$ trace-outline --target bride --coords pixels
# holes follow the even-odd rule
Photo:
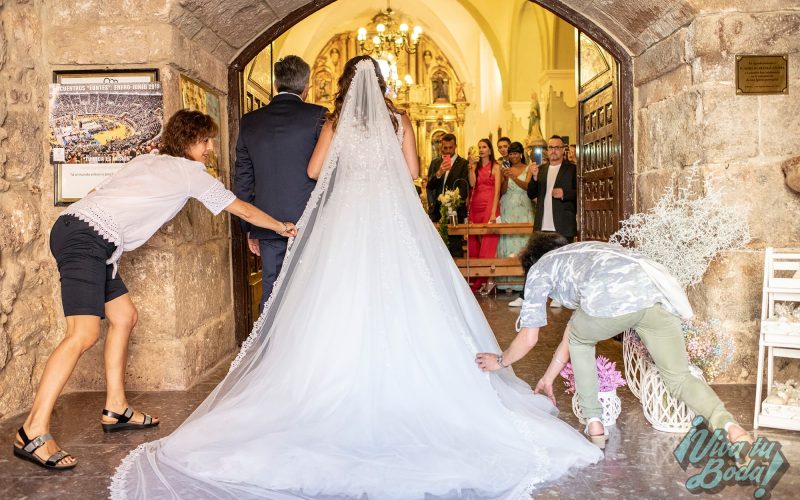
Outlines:
[[[365,55],[349,60],[339,81],[339,93],[307,170],[318,182],[299,224],[301,231],[291,244],[273,294],[225,379],[171,436],[139,446],[125,459],[111,482],[112,498],[400,499],[498,499],[525,496],[538,484],[563,476],[569,469],[597,462],[603,453],[555,415],[556,410],[547,398],[537,395],[509,369],[483,374],[473,362],[478,351],[501,352],[476,300],[419,203],[412,181],[419,169],[411,123],[384,95],[386,87],[376,61]]]

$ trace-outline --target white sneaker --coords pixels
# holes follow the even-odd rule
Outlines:
[[[556,300],[554,298],[551,302],[549,307],[554,308],[558,308],[562,307],[562,304]]]
[[[511,307],[520,307],[523,305],[523,301],[522,297],[519,297],[513,300],[514,301],[509,302],[508,306]]]

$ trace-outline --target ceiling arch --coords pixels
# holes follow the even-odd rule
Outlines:
[[[322,9],[308,16],[304,21],[302,30],[289,29],[277,50],[282,54],[291,53],[300,54],[308,60],[313,59],[333,35],[343,32],[356,30],[359,26],[366,25],[379,10],[386,7],[385,0],[338,0],[331,7],[343,7]],[[461,40],[459,31],[451,29],[447,24],[474,25],[468,12],[460,7],[458,0],[440,0],[436,2],[436,10],[431,7],[431,3],[423,0],[405,0],[401,6],[392,7],[404,19],[419,23],[428,35],[446,52],[458,74],[463,75],[469,74],[473,69],[474,64],[467,55],[471,44],[467,41]],[[447,12],[447,21],[437,13],[438,8]]]
[[[190,38],[227,64],[239,59],[255,41],[260,40],[267,31],[278,35],[312,13],[333,2],[335,0],[230,0],[222,3],[217,0],[170,0],[165,8],[167,20]],[[691,21],[697,13],[697,0],[679,0],[667,3],[662,0],[639,0],[632,2],[617,0],[531,0],[568,20],[576,16],[595,25],[624,50],[627,57],[635,56]],[[473,17],[484,30],[488,25],[496,2],[485,0],[454,0]],[[486,30],[487,41],[496,49],[501,46],[500,36],[492,30]],[[507,69],[506,62],[500,59],[499,63],[502,74]]]

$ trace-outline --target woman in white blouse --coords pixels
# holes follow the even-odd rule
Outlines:
[[[135,158],[82,199],[69,207],[56,221],[50,235],[51,250],[57,262],[61,279],[62,302],[67,322],[66,335],[48,359],[29,415],[15,438],[14,454],[46,468],[59,470],[73,468],[78,461],[59,447],[49,433],[51,414],[56,401],[82,354],[98,341],[102,317],[109,320],[104,352],[107,396],[101,424],[105,432],[129,429],[142,429],[158,425],[159,419],[129,408],[123,386],[129,336],[137,320],[137,311],[116,269],[121,253],[140,247],[165,223],[172,219],[191,197],[199,200],[215,215],[225,210],[257,226],[267,228],[286,236],[296,236],[296,229],[292,223],[277,221],[251,204],[241,201],[220,182],[206,172],[204,163],[213,149],[211,138],[217,134],[217,126],[209,116],[195,111],[180,110],[165,125],[161,155],[146,154]]]

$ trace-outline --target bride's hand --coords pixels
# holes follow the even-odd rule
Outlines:
[[[538,382],[533,392],[536,394],[544,393],[553,404],[555,407],[556,403],[553,391],[553,386],[552,381],[548,381],[543,378],[541,378]]]
[[[498,363],[498,355],[493,353],[480,353],[476,355],[475,362],[482,371],[495,371],[501,368]]]

